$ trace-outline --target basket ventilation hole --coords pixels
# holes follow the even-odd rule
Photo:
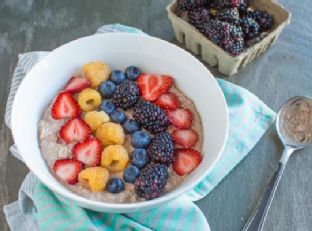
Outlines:
[[[185,43],[185,33],[183,32],[179,32],[179,37],[181,41],[179,42],[184,43]]]
[[[239,70],[242,66],[243,67],[247,64],[245,64],[248,58],[248,56],[247,56],[243,59],[242,59],[238,68]]]
[[[198,56],[200,56],[201,58],[202,54],[202,48],[201,44],[197,44],[197,52]]]

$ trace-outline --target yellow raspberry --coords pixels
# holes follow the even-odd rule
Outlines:
[[[78,181],[82,184],[86,186],[92,191],[96,192],[104,190],[109,179],[109,171],[106,169],[102,167],[89,167],[91,168],[87,168],[80,172],[78,176]]]
[[[98,86],[102,82],[108,79],[110,75],[111,71],[110,67],[106,64],[102,62],[98,61],[94,61],[96,62],[91,62],[84,65],[83,68],[83,72],[85,76],[89,81],[91,85],[92,88],[94,88]]]
[[[210,8],[210,13],[212,16],[216,16],[218,12],[217,10],[212,8],[211,10]]]
[[[111,172],[119,172],[124,170],[128,163],[129,159],[128,153],[126,149],[121,145],[110,145],[103,150],[101,158],[101,166],[105,167],[106,168]]]
[[[105,146],[117,144],[123,144],[124,142],[125,137],[123,129],[121,125],[116,123],[110,122],[106,122],[108,123],[103,123],[102,125],[98,127],[95,134],[96,138],[100,140],[103,146]]]
[[[78,103],[80,107],[83,111],[90,111],[94,110],[100,105],[101,101],[101,97],[100,93],[95,90],[90,88],[87,88],[85,89],[79,93],[78,98]]]
[[[95,131],[98,127],[104,123],[109,121],[109,116],[103,111],[90,111],[92,112],[87,112],[84,116],[84,120],[90,127],[92,131]]]

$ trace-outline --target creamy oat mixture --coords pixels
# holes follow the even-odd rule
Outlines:
[[[52,101],[45,110],[39,123],[39,138],[42,155],[53,175],[52,169],[54,162],[58,159],[71,158],[72,156],[71,149],[74,144],[67,145],[59,141],[58,136],[58,132],[62,125],[64,124],[65,120],[56,120],[51,117],[51,111]],[[142,198],[138,198],[135,193],[133,184],[125,183],[125,190],[117,194],[113,194],[107,191],[95,192],[90,191],[89,189],[79,183],[75,185],[64,184],[64,186],[77,194],[93,200],[110,202],[115,203],[128,203],[145,200]],[[192,100],[190,99],[174,86],[169,90],[178,96],[181,102],[181,107],[190,109],[193,114],[193,119],[192,128],[196,131],[199,136],[197,143],[192,147],[200,152],[202,151],[203,137],[203,130],[200,116]],[[171,191],[179,185],[187,175],[183,176],[177,175],[170,166],[169,171],[169,177],[163,193]],[[126,135],[124,146],[130,154],[133,149],[131,145],[131,135]],[[111,174],[111,176],[117,176],[121,178],[123,173],[122,172],[115,174]],[[130,109],[126,113],[129,119],[131,113]],[[174,130],[173,126],[169,126],[168,131]]]
[[[291,138],[298,142],[303,143],[307,143],[312,142],[312,101],[310,100],[301,100],[296,102],[292,105],[283,110],[283,122],[282,126],[286,134]]]

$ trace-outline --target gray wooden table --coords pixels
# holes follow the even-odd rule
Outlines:
[[[24,52],[40,50],[51,50],[71,40],[94,33],[97,28],[104,24],[118,22],[137,27],[154,36],[174,42],[174,36],[164,9],[170,0],[101,0],[88,1],[78,0],[74,1],[38,0],[0,0],[0,151],[0,207],[17,199],[18,188],[28,170],[24,165],[9,154],[8,150],[12,142],[10,131],[5,127],[3,120],[8,92],[12,73],[17,61],[17,55]],[[297,95],[311,95],[312,83],[311,77],[312,65],[312,31],[311,24],[312,0],[297,1],[293,0],[281,0],[282,4],[293,12],[294,16],[291,24],[284,32],[275,46],[238,74],[226,79],[246,88],[257,95],[274,110],[278,110],[281,104],[290,97]],[[233,231],[240,230],[256,204],[264,188],[272,174],[282,151],[282,147],[272,127],[264,136],[246,159],[228,176],[208,196],[197,203],[204,212],[213,231]],[[264,230],[289,231],[297,230],[303,231],[312,230],[312,201],[311,197],[312,187],[312,159],[311,150],[297,152],[290,160],[270,211]],[[6,231],[8,228],[1,209],[0,214],[0,230]],[[211,69],[213,73],[220,76],[215,70]]]

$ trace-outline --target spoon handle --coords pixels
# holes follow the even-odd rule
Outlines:
[[[262,196],[252,214],[249,218],[243,229],[243,231],[261,231],[263,227],[268,211],[279,183],[283,172],[290,156],[294,150],[291,148],[286,147],[284,150],[283,154],[279,162],[276,170],[274,174],[271,179],[271,180],[266,189],[266,190]]]

